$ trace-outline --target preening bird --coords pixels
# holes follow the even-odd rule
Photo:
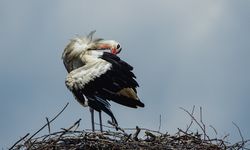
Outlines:
[[[114,124],[118,125],[117,121],[112,112],[110,108],[110,100],[125,106],[133,108],[144,107],[144,104],[138,98],[136,88],[139,86],[135,79],[136,77],[132,71],[133,67],[124,61],[120,59],[117,55],[122,50],[121,46],[117,41],[100,39],[100,38],[93,39],[93,35],[96,31],[91,31],[88,36],[84,37],[78,37],[71,40],[64,50],[62,56],[63,62],[68,73],[66,78],[65,83],[67,87],[73,94],[75,98],[78,102],[84,106],[89,106],[91,114],[92,129],[94,132],[94,110],[99,111],[100,127],[101,132],[102,130],[102,123],[101,112],[104,112],[110,116]]]

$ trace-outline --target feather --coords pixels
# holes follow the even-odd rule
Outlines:
[[[90,43],[91,42],[94,34],[96,31],[97,30],[95,30],[91,31],[87,36],[87,40],[88,38]]]

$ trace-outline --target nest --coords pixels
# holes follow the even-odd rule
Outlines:
[[[219,139],[215,138],[211,139],[205,132],[205,128],[203,123],[198,121],[194,118],[192,118],[191,122],[186,130],[178,129],[177,133],[173,135],[166,133],[161,133],[161,132],[143,128],[135,127],[137,128],[125,128],[123,129],[119,127],[109,126],[104,126],[112,129],[102,132],[98,131],[96,132],[92,132],[88,130],[80,131],[78,128],[80,124],[81,118],[77,121],[71,126],[65,129],[64,128],[56,132],[50,133],[50,123],[56,119],[66,107],[66,105],[62,111],[51,120],[46,119],[47,123],[40,129],[32,135],[28,134],[23,137],[14,144],[10,149],[13,150],[27,150],[25,149],[34,150],[48,150],[52,149],[57,150],[65,149],[70,150],[78,150],[82,149],[86,150],[91,149],[102,149],[106,150],[127,149],[149,149],[188,150],[194,150],[198,149],[209,150],[223,150],[228,149],[232,150],[237,149],[249,149],[245,147],[245,146],[248,141],[243,139],[243,136],[241,141],[234,144],[230,144],[223,139]],[[198,126],[202,127],[203,133],[193,132],[189,130],[193,123],[198,123]],[[43,128],[48,127],[49,133],[39,137],[35,137]],[[193,110],[191,114],[188,111],[184,110],[193,117]],[[114,128],[119,129],[115,132]],[[110,125],[114,125],[113,124],[109,122]]]

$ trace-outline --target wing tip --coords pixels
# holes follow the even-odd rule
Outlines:
[[[137,104],[139,105],[137,106],[144,107],[146,106],[144,105],[146,104],[142,103],[139,99]]]

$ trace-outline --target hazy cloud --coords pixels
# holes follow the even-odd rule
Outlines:
[[[46,116],[51,117],[63,107],[66,102],[70,102],[70,106],[52,126],[54,130],[70,125],[79,118],[83,117],[82,128],[89,128],[89,112],[78,104],[64,85],[64,80],[66,73],[60,57],[66,43],[77,34],[84,35],[93,29],[97,30],[96,36],[118,40],[123,46],[122,58],[134,66],[140,85],[139,94],[146,107],[138,110],[128,109],[112,103],[112,108],[121,126],[126,127],[133,127],[137,125],[158,129],[159,114],[163,116],[163,129],[173,133],[177,127],[185,128],[190,118],[179,107],[191,109],[193,105],[202,106],[204,118],[208,125],[212,124],[222,135],[229,132],[232,140],[240,140],[237,131],[230,122],[235,121],[240,127],[246,138],[250,135],[250,122],[245,115],[250,113],[248,108],[249,104],[250,74],[249,68],[250,44],[249,11],[250,1],[200,1],[196,0],[190,1],[118,1],[62,1],[58,2],[44,1],[27,1],[18,2],[0,1],[0,17],[1,21],[0,32],[1,53],[0,58],[1,79],[0,94],[1,105],[0,110],[1,125],[0,132],[0,140],[4,148],[13,143],[28,132],[35,132],[45,121]]]

